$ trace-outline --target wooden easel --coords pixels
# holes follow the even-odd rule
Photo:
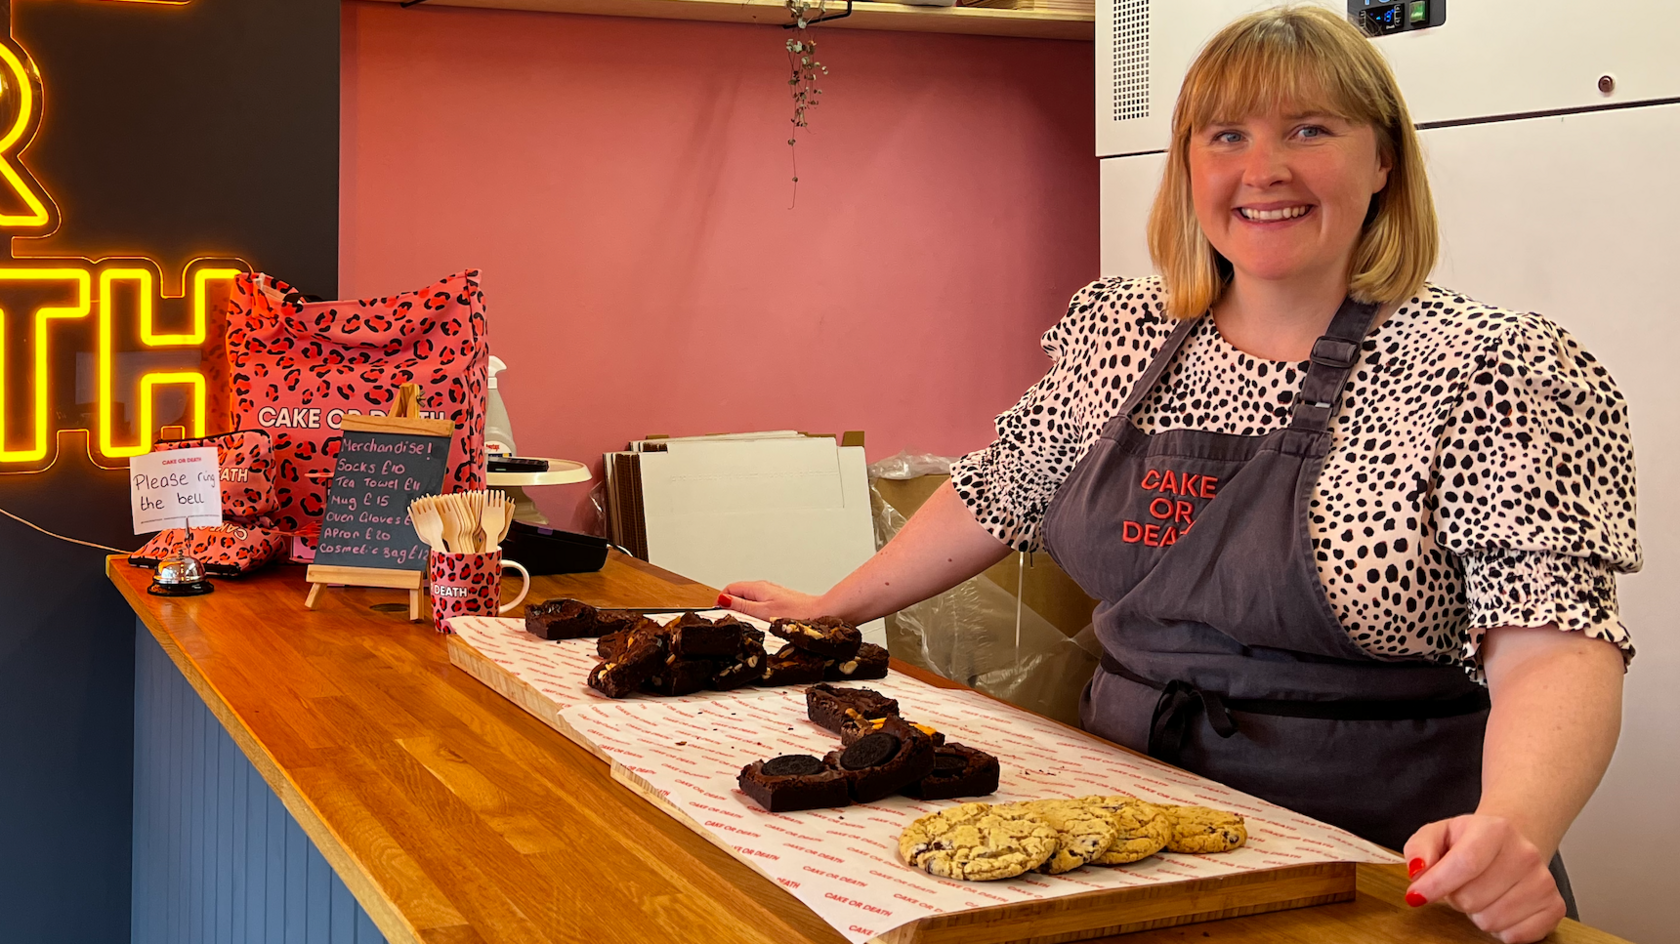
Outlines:
[[[330,585],[403,589],[409,592],[409,621],[420,621],[425,571],[419,571],[313,564],[306,570],[306,579],[311,585],[305,600],[305,609],[313,609],[323,587]],[[389,416],[345,415],[339,428],[344,431],[403,433],[445,437],[453,436],[454,423],[446,419],[422,419],[418,407],[420,388],[414,384],[404,384],[399,389]]]

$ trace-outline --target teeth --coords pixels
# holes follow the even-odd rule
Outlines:
[[[1310,207],[1303,205],[1275,210],[1255,210],[1247,208],[1239,208],[1242,215],[1245,219],[1257,221],[1275,221],[1296,218],[1306,213]]]

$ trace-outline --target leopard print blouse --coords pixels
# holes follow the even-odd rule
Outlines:
[[[1639,570],[1633,457],[1626,404],[1609,373],[1564,330],[1538,315],[1492,308],[1440,287],[1428,286],[1369,335],[1332,424],[1333,446],[1310,500],[1312,544],[1329,601],[1352,640],[1374,655],[1419,657],[1463,666],[1479,677],[1478,650],[1484,630],[1498,626],[1556,626],[1612,641],[1631,659],[1634,648],[1618,617],[1614,574]],[[1019,550],[1037,550],[1040,524],[1050,499],[1123,402],[1175,322],[1165,314],[1158,278],[1097,280],[1075,295],[1064,318],[1043,335],[1043,348],[1054,362],[1047,375],[997,420],[998,440],[958,461],[952,472],[957,492],[987,531]],[[1286,425],[1307,362],[1269,361],[1239,352],[1204,316],[1157,387],[1137,408],[1132,420],[1147,433],[1182,428],[1255,436]]]

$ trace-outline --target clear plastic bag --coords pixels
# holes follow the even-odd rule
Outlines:
[[[893,656],[1029,710],[1077,726],[1079,696],[1096,667],[1101,652],[1089,625],[1072,638],[1032,609],[1019,603],[1018,597],[985,576],[976,576],[937,596],[902,609],[886,619],[889,650]],[[869,466],[877,548],[885,545],[904,525],[906,518],[883,498],[877,484],[880,479],[906,480],[925,475],[949,475],[953,458],[902,453]],[[1031,555],[1018,555],[1020,564],[1031,568]]]

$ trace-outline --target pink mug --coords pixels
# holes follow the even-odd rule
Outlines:
[[[434,625],[440,632],[449,632],[447,621],[450,617],[472,615],[494,616],[507,612],[524,600],[530,589],[530,576],[525,567],[511,560],[503,560],[500,551],[484,553],[449,553],[429,551],[428,570]],[[506,605],[499,605],[501,577],[504,568],[514,568],[522,575],[523,585],[517,598]]]

